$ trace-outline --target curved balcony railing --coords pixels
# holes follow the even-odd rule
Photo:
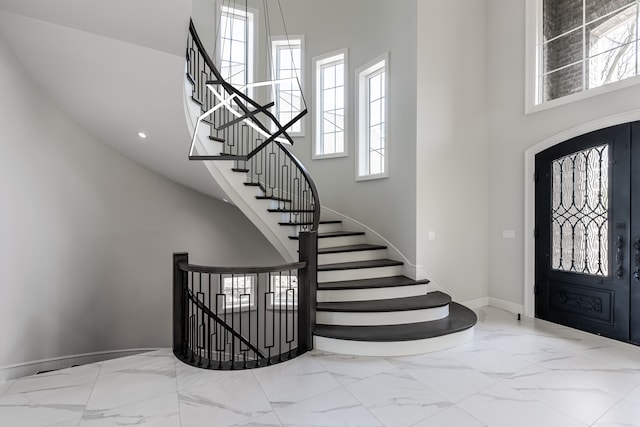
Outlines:
[[[222,76],[207,53],[191,21],[186,55],[187,67],[187,78],[192,84],[192,100],[201,106],[201,115],[197,120],[208,125],[211,148],[207,154],[193,154],[193,143],[190,160],[234,160],[236,171],[246,172],[248,184],[260,188],[263,198],[272,200],[278,210],[287,211],[289,224],[295,225],[296,233],[307,231],[317,231],[320,214],[320,204],[317,189],[308,172],[298,159],[286,147],[284,142],[294,143],[285,130],[307,112],[306,108],[282,126],[272,112],[273,102],[259,103],[255,101],[259,96],[249,97],[246,93],[227,82]]]
[[[213,267],[190,265],[187,253],[174,254],[173,325],[173,352],[179,359],[190,365],[211,369],[242,369],[266,366],[290,359],[312,349],[312,320],[315,315],[311,307],[316,306],[310,297],[315,294],[307,261],[271,267]]]

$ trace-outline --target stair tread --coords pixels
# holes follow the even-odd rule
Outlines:
[[[419,340],[438,337],[466,330],[474,326],[477,321],[477,316],[473,311],[452,301],[449,306],[449,316],[443,319],[416,323],[393,325],[359,326],[317,325],[314,331],[314,335],[324,337],[345,340],[375,342],[393,342]]]
[[[324,271],[347,270],[367,268],[387,267],[394,266],[398,266],[403,265],[403,262],[395,260],[387,259],[374,259],[376,260],[357,261],[341,263],[326,264],[318,266],[318,271]]]
[[[321,302],[317,304],[317,311],[336,312],[357,312],[361,313],[407,311],[443,307],[451,302],[451,297],[448,295],[439,291],[435,291],[427,294],[418,296],[378,300],[360,301],[336,302]]]
[[[328,254],[348,252],[354,252],[372,250],[380,250],[387,249],[387,246],[382,245],[362,244],[355,244],[357,245],[337,246],[339,247],[319,248],[318,250],[318,254]]]
[[[276,213],[312,213],[315,211],[311,209],[289,209],[275,208],[271,208],[266,210],[269,212]]]
[[[388,277],[383,277],[345,281],[330,282],[318,283],[318,290],[334,290],[357,289],[369,289],[391,287],[411,286],[423,284],[428,284],[429,280],[425,279],[421,280],[415,280],[405,276],[392,276]]]
[[[256,199],[261,200],[271,200],[285,202],[292,202],[290,201],[292,200],[283,198],[271,196],[255,196]]]
[[[310,222],[279,222],[279,225],[286,226],[292,226],[307,225],[311,225],[314,223],[309,221]],[[335,224],[343,222],[339,220],[335,220],[325,221],[321,220],[320,219],[319,224]]]
[[[249,169],[243,168],[233,168],[231,169],[233,172],[248,173],[249,171]]]
[[[366,234],[364,233],[366,232],[350,231],[336,231],[334,232],[330,232],[320,233],[318,234],[318,238],[328,238],[337,237],[354,236],[358,236]],[[297,240],[299,236],[289,236],[290,240],[291,239]]]

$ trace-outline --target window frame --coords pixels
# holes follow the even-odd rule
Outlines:
[[[296,46],[300,48],[300,64],[295,64],[299,71],[297,76],[299,83],[301,100],[303,108],[305,104],[304,94],[305,74],[305,39],[304,35],[291,35],[287,36],[271,36],[271,66],[269,71],[272,81],[279,78],[279,70],[277,58],[279,50],[291,46]],[[305,128],[306,116],[297,122],[300,124],[300,131],[286,131],[292,137],[304,137],[306,133]],[[274,108],[274,116],[277,117],[281,124],[285,124],[280,119],[280,112],[277,108],[278,102]],[[278,95],[277,91],[274,95],[274,100]]]
[[[348,122],[349,111],[348,100],[349,89],[348,80],[348,49],[344,48],[321,55],[313,57],[312,61],[313,67],[313,76],[312,74],[315,112],[313,123],[314,127],[312,149],[312,160],[347,157],[349,153],[348,134],[349,129]],[[332,153],[320,153],[318,149],[323,138],[323,116],[322,95],[323,87],[320,80],[322,76],[322,70],[328,66],[342,59],[343,69],[343,107],[344,113],[343,120],[344,124],[342,132],[344,136],[343,143],[343,151]]]
[[[226,275],[221,278],[222,282],[220,284],[220,295],[224,295],[224,298],[216,301],[218,307],[218,311],[222,313],[228,313],[239,314],[257,310],[256,300],[257,292],[257,284],[258,280],[255,274],[248,274],[244,275]],[[248,294],[249,296],[249,305],[235,304],[227,305],[226,301],[233,293],[229,294],[225,293],[226,281],[231,279],[232,287],[237,286],[233,282],[239,279],[248,280],[250,290]]]
[[[269,281],[269,293],[272,293],[272,298],[267,299],[267,310],[279,311],[281,310],[296,311],[298,310],[299,292],[299,277],[296,272],[296,274],[282,274],[274,275],[270,276]],[[276,299],[276,292],[274,288],[277,284],[275,283],[277,278],[283,278],[281,277],[295,278],[295,285],[291,285],[292,288],[295,287],[297,299],[295,296],[293,302],[290,307],[287,302],[288,298],[284,298],[285,304],[280,304],[281,298]]]
[[[217,9],[217,22],[219,26],[216,30],[216,63],[220,65],[220,72],[222,73],[222,39],[222,19],[223,15],[231,15],[245,20],[247,30],[245,34],[246,39],[245,42],[246,46],[245,57],[245,73],[244,77],[246,85],[253,82],[256,71],[257,43],[256,36],[258,32],[257,26],[258,18],[258,10],[249,7],[245,9],[231,6],[225,3],[219,2]],[[252,89],[250,87],[246,92],[247,96],[252,96]]]
[[[543,44],[543,0],[527,0],[525,7],[525,114],[531,114],[604,94],[631,87],[640,84],[640,74],[632,77],[592,88],[584,89],[579,92],[548,101],[539,100],[541,91],[539,77],[542,73],[541,48]]]
[[[356,181],[365,181],[379,179],[388,178],[389,174],[389,146],[388,142],[389,128],[388,118],[389,114],[389,51],[374,59],[356,70],[355,75],[357,84],[356,91],[356,97],[358,109],[356,131],[357,132],[356,139],[358,148],[356,158]],[[382,123],[384,124],[383,141],[384,156],[383,167],[383,172],[374,174],[366,173],[361,173],[361,169],[365,167],[370,170],[369,166],[370,154],[370,111],[371,101],[369,91],[369,83],[370,79],[384,72],[383,84],[384,92],[383,102],[384,114]]]

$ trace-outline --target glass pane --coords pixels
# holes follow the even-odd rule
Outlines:
[[[384,172],[384,157],[381,151],[372,151],[370,154],[370,174],[379,174]]]
[[[583,63],[581,63],[565,68],[543,76],[543,84],[545,101],[547,101],[582,91],[583,89]]]
[[[298,279],[295,276],[281,275],[271,277],[271,292],[273,292],[272,301],[273,306],[289,307],[290,308],[297,306]]]
[[[586,1],[586,21],[589,22],[604,16],[618,9],[623,8],[636,3],[636,0],[599,0],[595,1]]]
[[[323,68],[323,88],[331,88],[335,86],[335,67],[331,66]]]
[[[344,63],[340,63],[335,66],[336,84],[338,86],[344,86]]]
[[[609,187],[608,172],[608,145],[601,145],[557,159],[552,162],[552,201],[551,210],[552,232],[552,269],[556,270],[603,276],[607,276],[609,263],[608,254],[608,191]]]
[[[543,49],[544,67],[544,72],[547,73],[577,62],[582,61],[583,57],[583,53],[582,42],[583,34],[582,30],[577,30],[565,35],[545,44]]]
[[[232,38],[235,40],[240,41],[245,41],[245,21],[241,19],[234,19],[231,23]]]
[[[369,124],[370,126],[374,126],[380,124],[382,120],[381,111],[382,113],[382,100],[379,99],[370,103],[370,119]]]
[[[382,95],[382,81],[381,74],[379,74],[374,76],[369,79],[370,99],[372,100],[379,99]]]
[[[572,30],[583,25],[583,0],[544,0],[543,5],[544,29],[544,40],[549,40]]]

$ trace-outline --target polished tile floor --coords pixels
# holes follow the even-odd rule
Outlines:
[[[630,346],[548,323],[529,319],[518,322],[512,314],[492,308],[477,309],[479,318],[474,341],[466,345],[424,355],[395,358],[363,358],[312,352],[290,362],[263,369],[238,372],[215,372],[195,369],[176,360],[168,349],[19,379],[0,385],[0,426],[22,427],[33,426],[83,427],[104,426],[405,426],[454,427],[499,426],[517,427],[640,426],[640,347]]]

